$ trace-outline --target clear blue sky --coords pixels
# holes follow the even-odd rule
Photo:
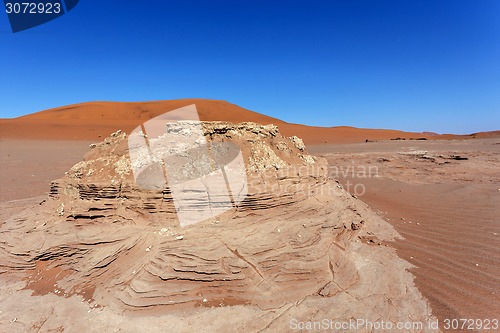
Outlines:
[[[89,101],[136,101],[190,98],[222,99],[251,110],[291,122],[323,126],[347,125],[368,128],[384,128],[445,133],[466,133],[500,129],[500,0],[447,0],[237,1],[194,1],[184,0],[112,1],[80,0],[79,4],[67,14],[44,25],[15,34],[11,33],[6,13],[0,12],[0,118],[14,117],[54,107]]]

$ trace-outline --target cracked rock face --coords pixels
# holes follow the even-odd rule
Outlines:
[[[5,307],[14,312],[18,303],[32,304],[32,297],[44,298],[43,305],[24,318],[25,326],[33,325],[51,309],[54,316],[70,309],[84,313],[59,325],[84,326],[89,317],[102,328],[126,328],[133,331],[141,329],[144,317],[161,314],[164,322],[152,318],[148,322],[151,328],[167,324],[175,331],[206,329],[217,331],[282,331],[290,329],[290,320],[306,321],[328,319],[364,318],[368,320],[417,321],[427,322],[431,317],[427,304],[413,284],[413,276],[406,271],[410,264],[399,259],[383,242],[400,236],[362,202],[352,197],[326,175],[326,162],[309,155],[301,139],[282,137],[275,126],[244,123],[203,122],[203,129],[214,159],[223,161],[228,154],[218,148],[220,143],[234,143],[240,148],[245,164],[248,192],[242,201],[221,215],[184,227],[180,227],[169,186],[149,190],[136,185],[130,161],[126,133],[118,133],[91,147],[84,160],[71,168],[64,177],[52,183],[49,198],[6,220],[1,229],[0,276],[23,279],[22,286],[6,284],[5,291],[14,292]]]

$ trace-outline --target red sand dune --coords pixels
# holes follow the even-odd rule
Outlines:
[[[119,129],[129,132],[145,121],[167,112],[187,105],[196,104],[197,109],[201,120],[240,122],[254,122],[264,124],[272,123],[278,126],[283,135],[288,136],[296,135],[302,138],[306,144],[360,142],[367,140],[385,140],[397,138],[459,139],[466,138],[471,138],[475,135],[465,136],[441,135],[418,133],[412,133],[394,130],[364,129],[344,126],[336,127],[316,127],[287,123],[281,120],[250,111],[225,101],[200,99],[183,99],[177,100],[146,102],[93,102],[71,105],[47,110],[12,119],[0,119],[0,138],[47,139],[72,140],[100,140]],[[474,134],[478,137],[500,137],[500,131]]]

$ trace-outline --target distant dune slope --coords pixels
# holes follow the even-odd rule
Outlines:
[[[344,126],[338,127],[316,127],[287,123],[281,120],[251,111],[225,101],[201,99],[183,99],[177,100],[146,102],[91,102],[72,105],[42,111],[12,119],[0,119],[0,138],[79,140],[98,140],[105,137],[119,129],[129,132],[143,122],[169,111],[195,103],[201,120],[213,121],[252,122],[277,125],[282,133],[287,136],[296,135],[304,139],[305,144],[358,142],[368,140],[384,140],[398,138],[417,138],[440,139],[469,138],[473,136],[438,135],[425,133],[412,133],[394,130],[362,129]],[[500,131],[495,132],[477,133],[478,137],[500,137]]]

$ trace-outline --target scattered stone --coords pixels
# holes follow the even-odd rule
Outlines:
[[[463,157],[458,155],[450,155],[450,157],[448,158],[455,160],[468,160],[468,158],[467,157]]]
[[[115,137],[119,136],[122,132],[123,131],[119,130],[111,134],[111,137]]]
[[[57,211],[57,212],[59,216],[63,216],[64,214],[64,203],[60,203],[62,204],[60,205],[58,210]]]

